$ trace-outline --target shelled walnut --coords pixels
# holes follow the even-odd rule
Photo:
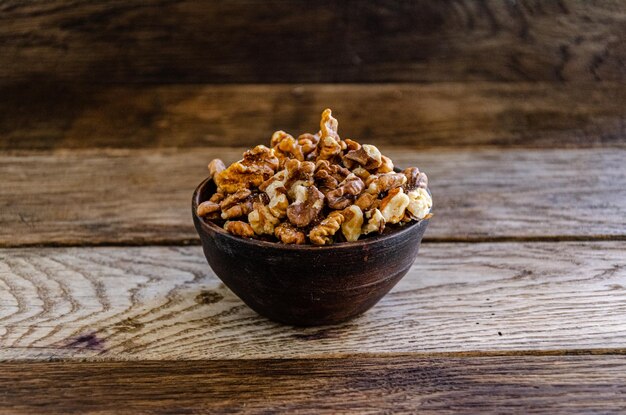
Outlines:
[[[392,189],[397,188],[405,184],[407,180],[406,176],[401,173],[387,173],[379,175],[373,175],[369,176],[366,182],[367,186],[367,191],[368,193],[377,195],[386,192],[390,191]]]
[[[257,202],[253,206],[253,210],[248,215],[248,221],[255,233],[258,235],[266,234],[273,235],[274,233],[275,226],[280,223],[280,219],[273,215],[267,205]]]
[[[380,204],[380,211],[386,223],[394,224],[400,222],[404,216],[406,209],[410,202],[409,196],[404,193],[401,187],[399,187],[391,190],[382,200]]]
[[[385,227],[386,223],[385,219],[379,209],[375,208],[366,212],[365,218],[368,222],[363,226],[362,233],[367,234],[374,232],[382,233]]]
[[[288,222],[285,222],[275,227],[275,235],[282,243],[289,244],[302,244],[306,243],[306,238],[305,233],[300,230],[296,227]]]
[[[320,245],[327,245],[332,244],[334,235],[340,229],[341,225],[345,219],[340,211],[331,211],[328,216],[310,231],[309,238],[313,244]]]
[[[246,223],[242,221],[227,221],[224,225],[224,229],[230,233],[234,235],[250,238],[254,236],[254,232],[250,224]]]
[[[363,213],[361,209],[356,205],[351,205],[343,211],[344,221],[341,226],[343,235],[349,243],[350,242],[356,241],[362,233],[363,217]]]
[[[305,227],[310,224],[321,211],[324,205],[324,196],[314,185],[306,186],[298,184],[293,187],[294,189],[295,200],[287,209],[287,217],[292,224],[298,227]]]
[[[252,204],[251,191],[248,189],[243,189],[229,195],[220,203],[221,215],[222,219],[227,219],[236,218],[248,214],[252,209]]]
[[[415,166],[395,173],[392,160],[380,152],[377,147],[350,139],[341,139],[338,133],[338,122],[327,108],[322,114],[319,132],[314,134],[304,133],[296,138],[285,131],[277,131],[272,136],[268,147],[261,144],[243,153],[242,159],[227,166],[218,158],[208,164],[209,176],[217,186],[216,193],[196,207],[198,216],[222,224],[226,231],[237,236],[270,240],[286,244],[304,244],[327,245],[342,241],[353,242],[365,235],[380,234],[387,228],[401,227],[408,222],[428,219],[431,215],[432,199],[428,190],[428,177]]]
[[[409,203],[407,206],[406,211],[407,215],[413,220],[420,220],[426,218],[430,211],[432,207],[432,199],[429,193],[423,187],[419,187],[414,190],[408,191]]]
[[[351,205],[358,196],[363,190],[365,185],[362,180],[355,175],[351,173],[342,182],[338,184],[337,188],[327,193],[326,195],[328,202],[328,206],[333,209],[343,209]]]

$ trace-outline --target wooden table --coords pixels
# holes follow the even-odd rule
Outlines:
[[[261,413],[414,412],[623,413],[626,409],[626,74],[626,12],[619,1],[592,6],[574,0],[542,5],[526,2],[435,2],[333,5],[266,2],[262,10],[244,2],[84,2],[67,7],[65,2],[0,6],[0,152],[0,413]],[[252,312],[218,280],[205,261],[190,216],[190,196],[212,157],[235,161],[246,146],[268,140],[272,130],[313,131],[322,108],[331,106],[339,118],[341,135],[376,144],[400,165],[417,165],[429,174],[436,209],[418,258],[408,274],[374,309],[344,325],[296,329],[272,323]],[[381,25],[384,34],[373,36],[369,25]]]

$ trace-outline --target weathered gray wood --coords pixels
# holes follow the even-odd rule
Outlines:
[[[425,244],[409,273],[378,305],[359,318],[342,325],[317,328],[294,328],[273,323],[252,312],[217,279],[204,260],[200,247],[36,248],[0,250],[0,360],[61,358],[66,359],[164,360],[171,359],[311,358],[371,354],[453,352],[517,352],[521,350],[540,352],[579,349],[616,349],[626,354],[626,241],[608,242]]]
[[[138,1],[72,1],[24,2],[5,0],[0,3],[0,80],[19,86],[44,80],[94,83],[129,82],[322,82],[517,80],[547,81],[576,80],[625,80],[626,6],[620,0],[590,1],[571,0],[549,1],[520,0],[516,1],[407,1],[364,2],[355,0],[338,2],[220,0],[207,2],[158,0]]]
[[[0,93],[0,149],[130,147],[251,146],[268,139],[275,130],[282,129],[297,134],[317,131],[321,110],[331,107],[339,118],[341,134],[347,137],[379,143],[413,145],[422,147],[483,145],[549,147],[587,147],[605,145],[626,147],[626,87],[621,83],[548,84],[544,83],[470,83],[342,85],[234,85],[106,86],[64,85],[42,81]]]
[[[100,414],[243,413],[258,414],[271,412],[307,414],[366,413],[518,413],[522,414],[623,413],[626,409],[626,356],[545,356],[541,357],[502,357],[453,359],[404,357],[347,359],[214,361],[184,362],[20,363],[0,364],[0,411],[10,413],[67,414]]]
[[[191,220],[191,195],[194,188],[206,175],[206,163],[215,156],[232,162],[241,156],[243,149],[208,148],[180,150],[84,150],[17,153],[0,155],[0,246],[21,246],[37,244],[71,245],[197,243],[198,238]],[[451,241],[517,239],[624,239],[626,235],[626,173],[624,166],[626,149],[564,150],[527,150],[417,151],[406,148],[387,149],[383,145],[382,150],[393,158],[399,166],[417,165],[428,173],[434,198],[434,217],[426,234],[426,240]]]

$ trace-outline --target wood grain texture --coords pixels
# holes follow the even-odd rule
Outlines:
[[[124,148],[155,147],[249,146],[267,141],[275,130],[282,129],[297,134],[318,130],[320,112],[327,107],[332,108],[340,121],[340,131],[343,136],[380,144],[409,145],[424,147],[485,145],[539,147],[588,147],[606,145],[626,147],[626,86],[622,83],[584,83],[563,85],[544,83],[471,83],[336,85],[198,85],[118,86],[64,85],[49,79],[0,89],[0,149],[34,149],[111,147]]]
[[[618,0],[588,2],[576,0],[544,1],[440,1],[333,2],[225,0],[206,2],[160,0],[140,1],[73,1],[25,2],[5,0],[0,3],[0,82],[32,81],[39,78],[73,82],[78,80],[90,83],[189,82],[326,82],[507,80],[514,81],[624,80],[626,76],[625,62],[626,6]]]
[[[37,244],[73,245],[199,243],[192,224],[190,211],[192,190],[206,177],[206,163],[216,156],[231,162],[239,158],[244,149],[208,148],[180,150],[83,150],[15,153],[0,155],[0,246],[21,246]],[[434,214],[424,239],[437,241],[560,239],[624,239],[626,235],[626,171],[623,165],[626,154],[624,149],[564,150],[506,150],[486,149],[467,151],[418,151],[407,148],[385,148],[381,149],[393,158],[398,166],[418,166],[428,173],[435,203]]]
[[[450,359],[429,359],[412,357],[353,359],[173,362],[109,363],[20,363],[0,365],[0,410],[9,413],[69,414],[112,414],[231,413],[263,414],[276,412],[305,414],[336,413],[518,413],[522,414],[623,413],[626,409],[626,356],[570,356],[566,357],[505,357]]]
[[[417,260],[402,281],[370,311],[355,320],[339,325],[313,328],[295,328],[270,322],[248,308],[218,280],[208,266],[199,247],[156,247],[34,248],[0,250],[0,360],[31,359],[112,359],[116,360],[306,358],[403,353],[517,352],[521,350],[540,352],[579,349],[616,349],[626,353],[626,242],[609,242],[422,244]]]

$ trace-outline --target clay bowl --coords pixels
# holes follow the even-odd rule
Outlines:
[[[197,216],[195,211],[198,204],[209,199],[216,189],[215,184],[207,179],[198,186],[193,195],[192,204],[192,215],[207,261],[218,277],[242,300],[252,309],[271,320],[295,326],[309,326],[335,324],[354,318],[374,306],[407,272],[417,256],[420,243],[428,224],[428,220],[412,223],[400,229],[354,242],[339,243],[329,246],[289,245],[243,238],[231,235],[216,224]]]

